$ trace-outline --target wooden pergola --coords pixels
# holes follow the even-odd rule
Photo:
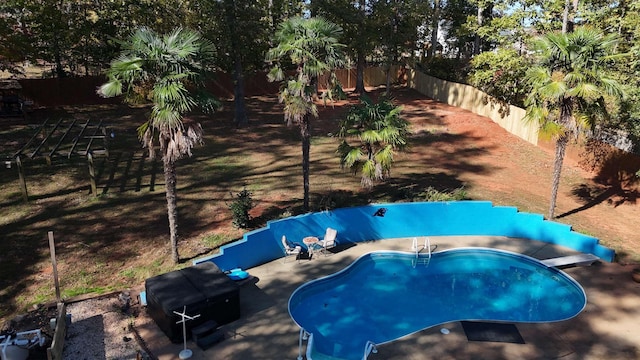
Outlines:
[[[70,159],[75,156],[86,157],[88,161],[91,190],[93,194],[97,194],[97,188],[93,158],[95,154],[109,157],[109,139],[111,135],[102,120],[96,121],[89,119],[83,124],[78,124],[78,120],[60,118],[55,124],[47,119],[37,127],[32,137],[17,152],[12,155],[12,161],[18,166],[19,179],[23,200],[28,203],[28,194],[23,162],[26,159],[44,158],[49,166],[51,163],[51,159],[55,156]]]

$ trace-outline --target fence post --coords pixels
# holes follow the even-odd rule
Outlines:
[[[19,155],[18,154],[15,158],[18,169],[19,177],[19,182],[21,190],[23,201],[28,204],[28,195],[26,181],[23,164]]]
[[[91,191],[92,194],[97,197],[97,185],[96,180],[94,163],[92,153],[91,151],[87,151],[87,158],[88,162],[89,172]]]
[[[57,268],[57,263],[55,251],[55,243],[54,238],[53,231],[49,231],[48,233],[49,245],[51,256],[53,269],[54,283],[57,302],[60,303],[61,299]]]

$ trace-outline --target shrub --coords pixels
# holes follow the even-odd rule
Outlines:
[[[456,201],[463,200],[467,198],[467,194],[463,186],[450,192],[442,192],[430,186],[425,191],[420,194],[420,197],[423,197],[425,201],[429,202],[446,201]]]
[[[235,195],[235,199],[229,206],[232,213],[232,222],[235,227],[245,229],[249,227],[251,219],[249,213],[249,212],[254,206],[252,197],[252,193],[246,189],[244,189]]]
[[[438,57],[427,58],[423,63],[418,63],[417,65],[420,70],[429,75],[444,80],[460,83],[466,83],[466,79],[468,70],[468,60],[462,59],[448,58]]]

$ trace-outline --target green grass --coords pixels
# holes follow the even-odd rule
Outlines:
[[[61,292],[61,297],[64,299],[68,299],[77,296],[91,293],[96,294],[103,294],[115,290],[115,286],[103,287],[79,286],[73,287],[69,289],[65,289],[65,290]]]
[[[225,244],[232,242],[233,239],[226,235],[220,234],[208,234],[204,236],[203,236],[201,240],[202,243],[205,247],[210,248],[217,248]]]
[[[175,268],[173,264],[169,264],[161,259],[154,259],[151,263],[143,265],[133,266],[124,269],[119,272],[120,276],[125,279],[124,284],[129,283],[137,283],[142,282],[146,279],[153,276],[173,270]]]

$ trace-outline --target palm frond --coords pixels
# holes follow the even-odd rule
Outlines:
[[[392,145],[387,145],[375,153],[374,157],[376,162],[381,165],[381,167],[385,172],[390,170],[392,164],[394,160],[394,151]]]
[[[106,98],[118,96],[122,94],[123,90],[123,84],[118,78],[112,77],[109,81],[103,84],[96,90],[97,94],[101,96]]]
[[[567,95],[574,97],[583,99],[587,101],[593,101],[601,97],[601,93],[602,89],[595,84],[591,83],[587,83],[580,82],[576,86],[572,88],[567,91]]]
[[[268,72],[267,77],[268,81],[271,82],[278,81],[282,81],[284,78],[284,72],[280,66],[275,66]]]

